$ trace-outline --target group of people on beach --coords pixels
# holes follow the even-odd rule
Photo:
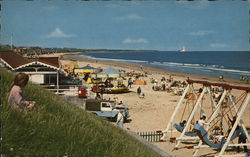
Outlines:
[[[171,92],[175,95],[181,95],[183,93],[184,89],[187,85],[186,81],[177,81],[173,79],[172,75],[169,75],[169,79],[167,79],[163,76],[160,81],[160,83],[158,83],[158,80],[153,78],[151,78],[151,83],[153,83],[152,89],[155,91],[164,91]]]

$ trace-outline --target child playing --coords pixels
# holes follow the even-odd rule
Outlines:
[[[20,73],[15,76],[14,83],[10,91],[10,92],[9,96],[8,101],[11,107],[12,108],[20,111],[26,108],[30,109],[34,107],[35,103],[34,101],[26,101],[23,96],[23,88],[27,85],[29,78],[30,77],[26,74],[24,73]]]

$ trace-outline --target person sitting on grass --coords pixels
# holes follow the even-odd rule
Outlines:
[[[27,74],[23,73],[20,73],[15,76],[14,82],[10,91],[8,99],[9,105],[14,109],[20,111],[24,110],[25,108],[30,109],[32,109],[34,107],[35,103],[34,101],[27,101],[23,96],[23,89],[27,84],[29,80],[29,76]]]

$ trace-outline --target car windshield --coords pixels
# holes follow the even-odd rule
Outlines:
[[[116,109],[125,109],[125,108],[121,106],[122,107],[116,107]]]
[[[110,107],[110,104],[105,102],[103,102],[102,105],[102,107]]]

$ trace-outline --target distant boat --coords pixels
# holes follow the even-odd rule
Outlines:
[[[180,52],[186,52],[187,50],[184,46],[182,49],[178,50]]]

